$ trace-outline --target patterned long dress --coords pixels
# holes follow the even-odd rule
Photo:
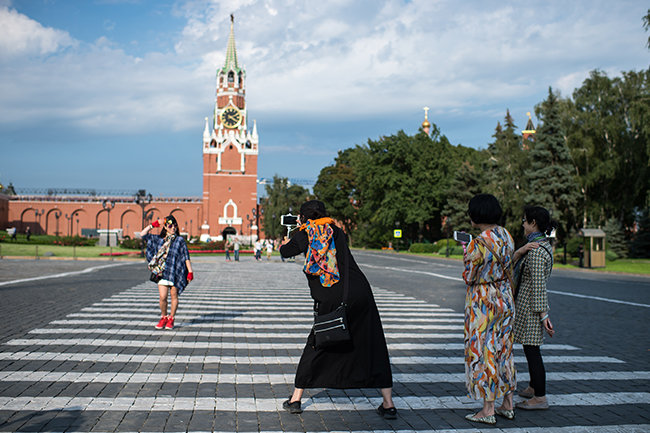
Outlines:
[[[502,267],[485,246],[473,239],[468,245],[464,259],[465,267],[463,278],[467,285],[465,308],[464,343],[465,355],[466,386],[470,397],[492,401],[516,389],[515,369],[513,355],[513,335],[514,305],[510,283]],[[479,236],[498,254],[504,266],[510,266],[514,249],[513,239],[505,228],[498,226],[491,230],[482,232]]]

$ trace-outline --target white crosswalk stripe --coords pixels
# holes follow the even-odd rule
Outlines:
[[[161,341],[116,339],[108,338],[85,339],[81,338],[57,338],[55,339],[16,339],[8,341],[5,345],[16,346],[40,345],[44,346],[51,345],[110,347],[117,345],[124,347],[161,347]],[[292,343],[288,342],[276,343],[268,343],[205,341],[175,341],[171,340],[164,343],[165,347],[172,348],[214,349],[277,350],[302,350],[305,343]],[[463,343],[388,343],[388,350],[449,350],[462,351],[464,347]],[[580,350],[572,345],[555,345],[546,345],[545,350]]]
[[[650,429],[650,424],[624,424],[615,426],[580,426],[558,427],[529,427],[521,428],[515,427],[492,429],[491,431],[507,433],[548,433],[551,431],[555,433],[647,433]],[[354,433],[385,433],[389,432],[394,433],[476,433],[481,431],[472,427],[468,429],[447,429],[425,430],[427,429],[409,430],[400,429],[392,430],[355,430]],[[259,433],[304,433],[304,431],[294,431],[284,430],[280,431],[272,430],[264,430]],[[214,431],[196,432],[194,433],[228,433],[219,429]],[[331,433],[328,431],[310,431],[310,433]],[[69,430],[65,433],[87,433],[78,431]],[[120,433],[142,433],[134,431],[124,431]],[[176,432],[170,431],[166,433],[186,433],[186,431]],[[101,431],[96,431],[93,433],[106,433]]]
[[[297,365],[312,321],[312,301],[304,287],[284,288],[276,285],[266,288],[211,287],[208,280],[197,283],[182,295],[175,330],[155,330],[152,325],[158,320],[157,289],[149,282],[128,289],[27,333],[24,337],[5,341],[0,351],[0,361],[8,363],[0,373],[0,384],[20,383],[98,385],[189,385],[208,384],[240,386],[247,385],[290,388],[294,380],[293,373],[277,367]],[[394,383],[402,387],[394,399],[401,411],[473,410],[481,407],[481,402],[469,399],[464,392],[463,313],[381,288],[374,291],[390,351]],[[31,395],[28,388],[21,395],[0,395],[0,411],[27,413],[38,411],[166,412],[179,410],[260,413],[282,411],[282,398],[271,398],[239,393],[233,397],[188,395],[122,396]],[[620,385],[620,392],[580,392],[548,394],[551,405],[577,409],[597,406],[650,405],[650,394],[632,386],[639,380],[650,380],[650,372],[643,368],[633,369],[615,356],[593,356],[570,344],[544,344],[544,363],[550,366],[546,379],[551,383],[577,382],[584,384],[613,381]],[[381,397],[319,395],[303,400],[303,408],[308,411],[373,411],[381,401]],[[559,427],[554,431],[569,433],[623,431],[648,431],[648,424],[624,424],[616,426],[581,426]],[[527,382],[526,361],[519,346],[515,346],[518,382]],[[430,395],[417,389],[434,389],[438,383],[456,390],[452,395]],[[505,432],[548,432],[532,426],[524,428],[500,428]],[[187,367],[188,371],[180,373],[172,367]],[[395,429],[399,432],[411,433],[416,430]],[[80,368],[69,369],[70,362]]]
[[[74,407],[85,411],[94,410],[123,411],[128,410],[164,411],[186,409],[255,412],[281,411],[282,400],[278,399],[241,397],[235,398],[175,397],[127,397],[123,398],[81,397],[0,397],[0,410],[69,410]],[[557,406],[589,406],[619,404],[646,404],[650,399],[650,393],[641,392],[600,393],[585,393],[549,395]],[[393,398],[397,407],[415,409],[468,409],[479,408],[483,405],[466,397],[436,397],[432,396],[424,397],[409,396]],[[381,402],[381,398],[354,397],[336,398],[317,398],[305,404],[305,408],[312,408],[319,411],[330,410],[371,410]]]
[[[64,353],[40,351],[31,352],[18,351],[14,352],[0,352],[0,360],[17,360],[30,361],[34,360],[49,361],[57,361],[94,362],[125,363],[129,362],[155,364],[165,363],[204,364],[224,364],[235,365],[239,364],[258,365],[285,364],[297,364],[300,358],[299,356],[247,356],[207,355],[203,356],[181,355],[147,355],[112,353],[84,352]],[[438,357],[430,357],[414,356],[410,357],[398,356],[393,356],[389,359],[393,365],[438,365],[442,364],[455,365],[464,365],[464,359],[458,356]],[[586,363],[605,364],[621,364],[625,362],[615,358],[600,356],[544,356],[544,364],[582,364]],[[525,357],[515,355],[515,363],[526,364]]]
[[[294,379],[293,374],[228,374],[192,373],[181,374],[171,373],[136,373],[104,372],[98,373],[29,371],[2,371],[0,375],[0,381],[5,382],[15,381],[56,382],[130,383],[198,383],[207,382],[236,384],[241,383],[251,383],[292,384]],[[650,380],[650,371],[603,371],[601,372],[581,372],[547,373],[547,381],[610,380]],[[394,381],[404,383],[464,383],[465,377],[464,373],[435,373],[401,374],[393,374]],[[518,379],[526,381],[530,378],[527,373],[518,373]]]

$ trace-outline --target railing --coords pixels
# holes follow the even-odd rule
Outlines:
[[[34,201],[57,202],[94,202],[101,203],[103,200],[108,198],[117,203],[134,203],[135,201],[133,197],[125,197],[73,196],[53,196],[31,195],[18,195],[14,196],[8,196],[9,200],[16,201]],[[199,197],[156,197],[152,199],[151,203],[167,203],[190,202],[200,202],[203,200]]]

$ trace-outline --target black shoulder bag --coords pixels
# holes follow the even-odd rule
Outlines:
[[[346,313],[349,288],[349,253],[346,245],[345,264],[345,273],[342,274],[344,287],[341,305],[335,310],[326,314],[319,315],[316,307],[314,315],[315,315],[313,328],[315,343],[314,345],[316,349],[321,349],[334,346],[351,340]]]

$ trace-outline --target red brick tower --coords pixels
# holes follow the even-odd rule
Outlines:
[[[216,100],[212,128],[210,128],[207,116],[203,138],[203,211],[204,219],[201,229],[202,237],[218,238],[224,234],[235,234],[246,237],[255,232],[252,210],[257,208],[257,164],[259,139],[255,121],[251,132],[247,127],[248,115],[245,97],[246,73],[238,64],[234,33],[234,19],[231,14],[231,25],[224,66],[217,70],[216,89]]]

